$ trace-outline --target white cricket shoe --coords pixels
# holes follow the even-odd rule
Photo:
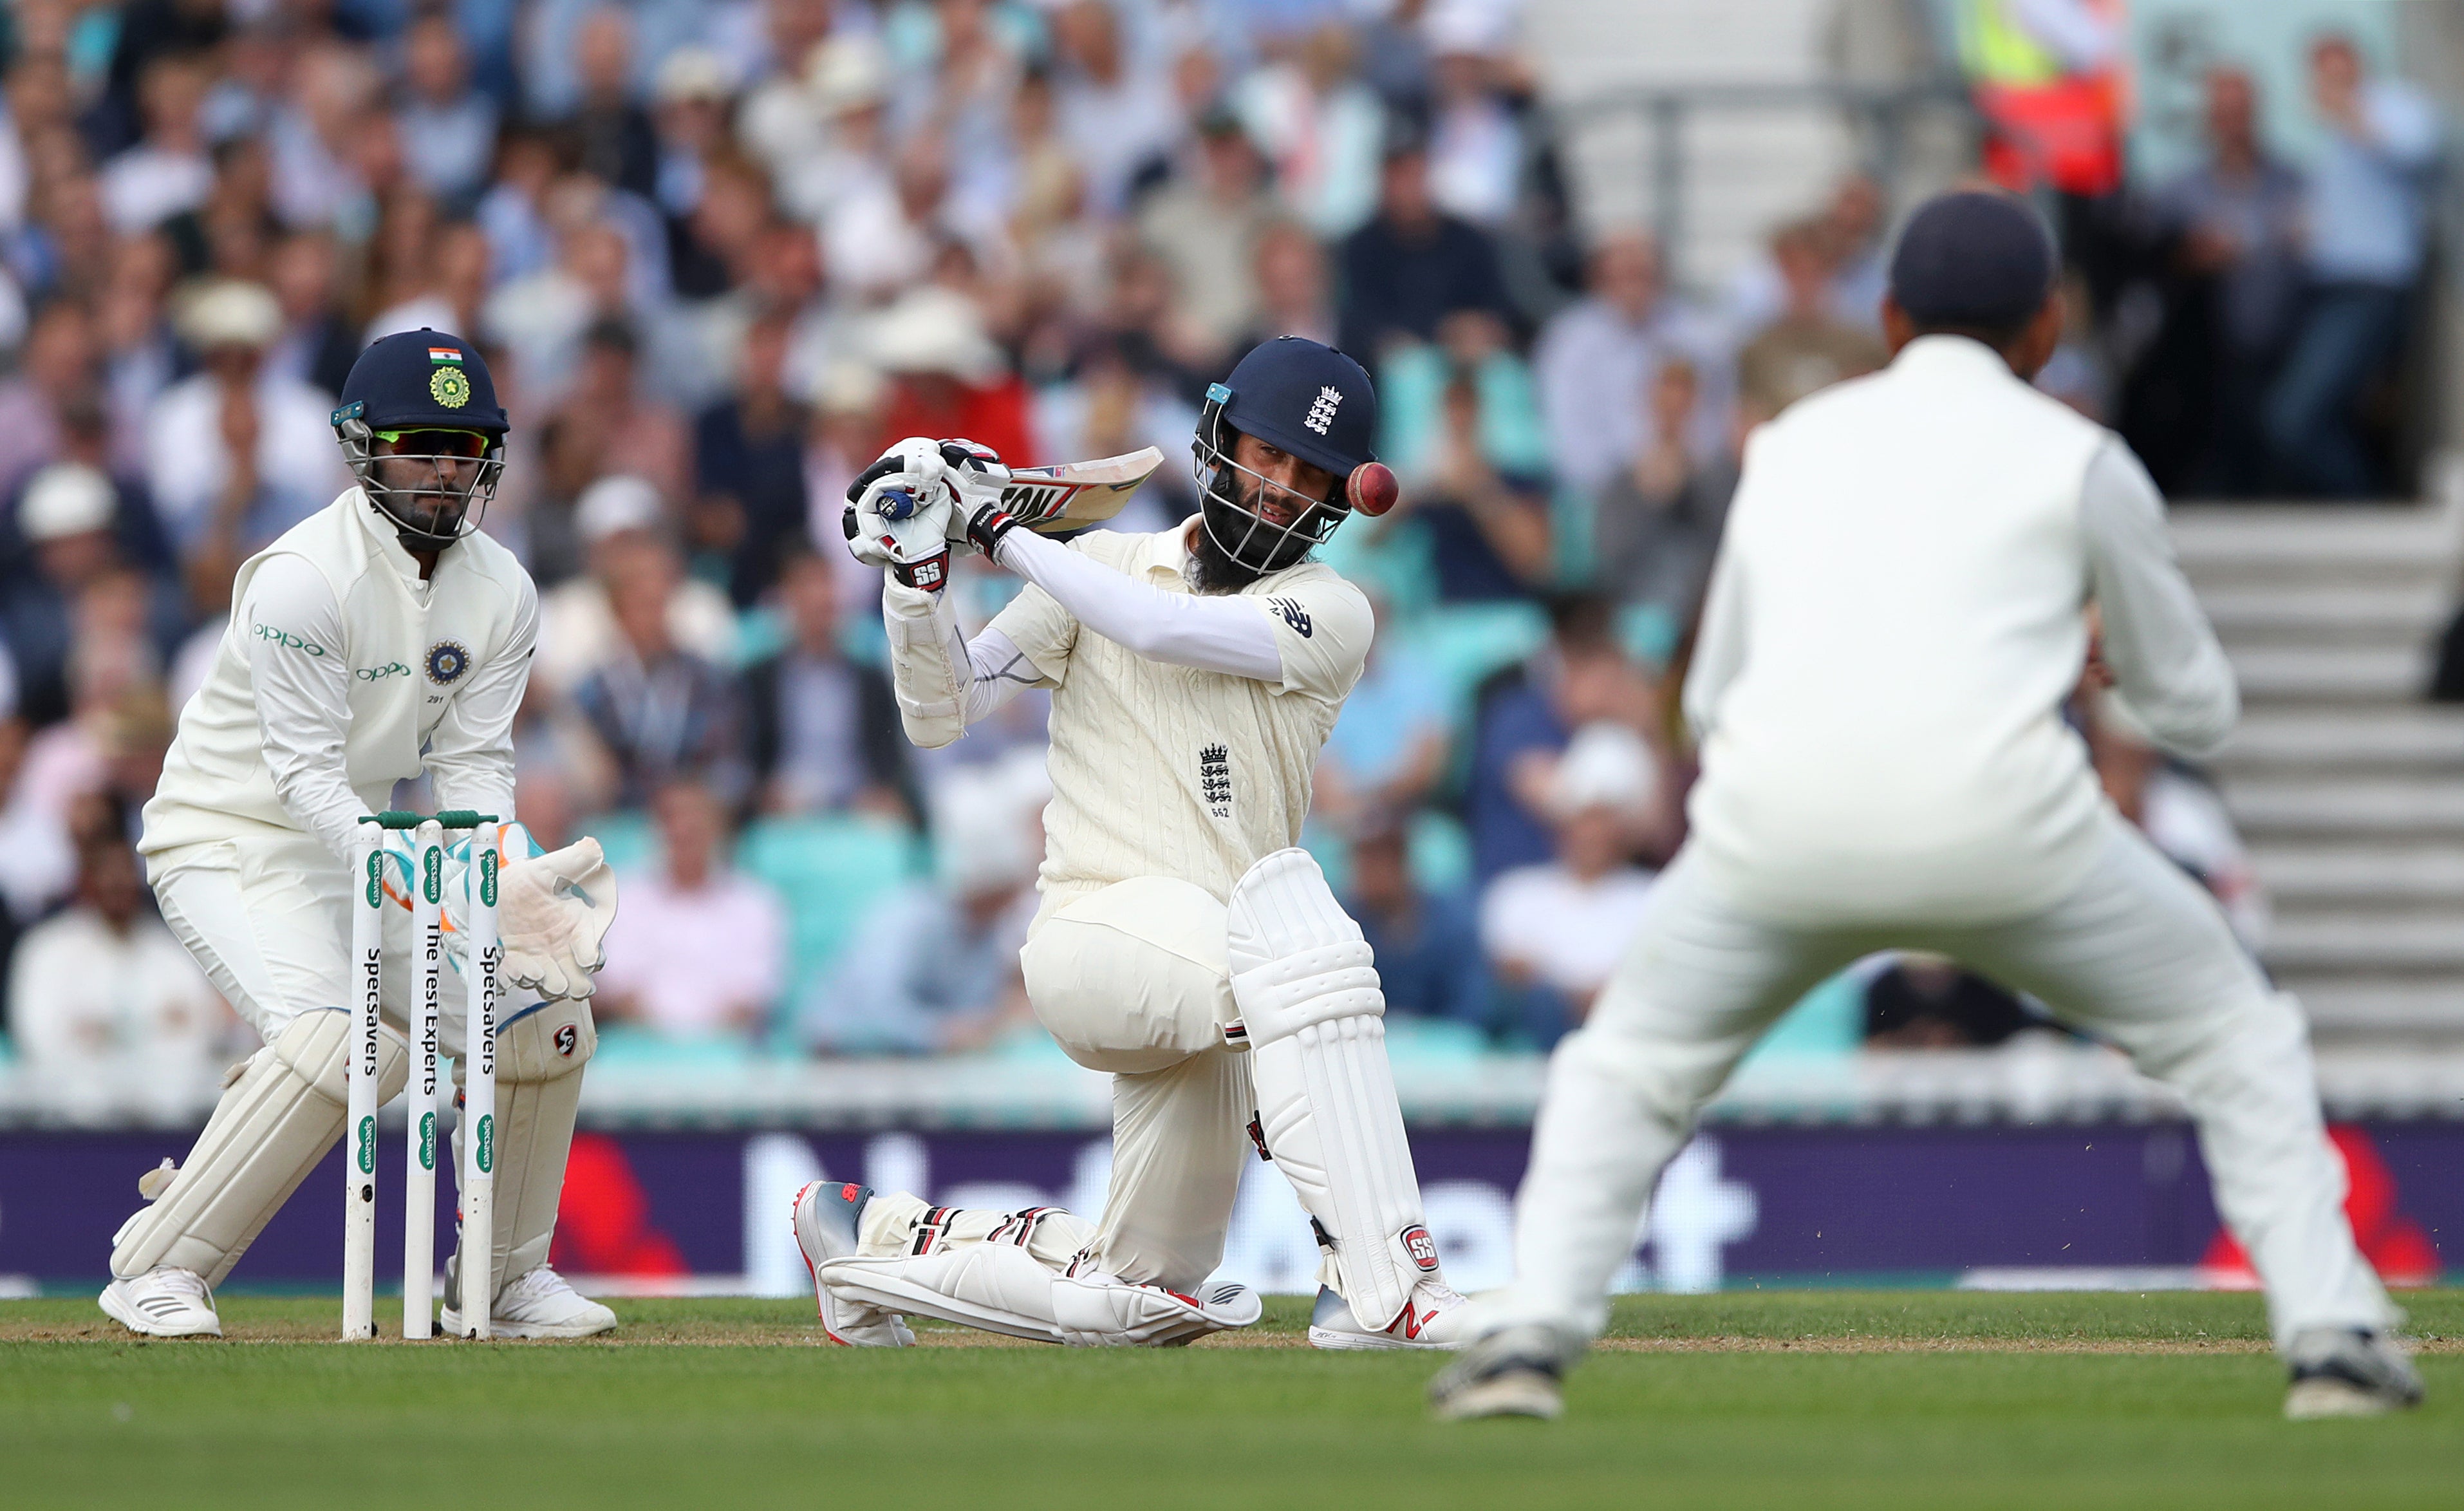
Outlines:
[[[196,1271],[165,1265],[130,1278],[114,1278],[99,1296],[99,1306],[109,1316],[137,1333],[156,1337],[223,1336],[209,1285]]]
[[[873,1193],[870,1188],[852,1183],[815,1181],[801,1188],[792,1205],[793,1227],[798,1245],[814,1281],[818,1316],[832,1343],[852,1346],[904,1346],[913,1344],[913,1334],[900,1317],[872,1305],[839,1299],[819,1279],[818,1269],[830,1260],[854,1255],[858,1251],[858,1226],[863,1209]]]
[[[542,1263],[502,1287],[494,1300],[490,1323],[493,1337],[514,1339],[579,1339],[612,1330],[619,1321],[610,1308],[582,1296],[550,1267]],[[448,1336],[462,1336],[464,1331],[456,1305],[449,1300],[440,1311],[439,1329]]]
[[[1312,1346],[1327,1349],[1451,1349],[1463,1347],[1470,1339],[1466,1299],[1440,1281],[1423,1280],[1417,1283],[1401,1314],[1384,1330],[1373,1330],[1357,1321],[1346,1300],[1331,1287],[1322,1286],[1315,1304],[1308,1336]]]
[[[2379,1332],[2363,1328],[2313,1327],[2298,1332],[2287,1350],[2290,1382],[2283,1411],[2288,1420],[2377,1415],[2419,1406],[2424,1396],[2423,1383],[2402,1346]]]

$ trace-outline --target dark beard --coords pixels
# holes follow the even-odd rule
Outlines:
[[[1215,533],[1201,517],[1196,539],[1191,583],[1193,589],[1199,594],[1224,594],[1237,592],[1260,579],[1265,574],[1233,559],[1218,543]],[[1206,506],[1201,500],[1201,516]]]

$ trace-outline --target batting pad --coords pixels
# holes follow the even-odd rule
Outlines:
[[[111,1273],[125,1279],[164,1264],[193,1270],[217,1286],[342,1131],[346,1115],[346,1067],[352,1017],[341,1009],[302,1011],[250,1060],[223,1095],[186,1162],[153,1202],[131,1217],[116,1235]],[[407,1081],[409,1053],[402,1036],[388,1025],[379,1032],[379,1104],[399,1094]]]
[[[1401,1315],[1419,1280],[1438,1278],[1437,1252],[1422,1224],[1420,1198],[1383,1040],[1384,1002],[1370,945],[1331,894],[1315,860],[1297,847],[1273,853],[1255,863],[1234,887],[1228,908],[1228,953],[1233,991],[1250,1045],[1264,1146],[1317,1223],[1331,1251],[1338,1289],[1360,1322],[1380,1329]]]
[[[491,1294],[547,1260],[578,1109],[583,1068],[596,1051],[595,1026],[586,997],[544,1002],[516,1014],[498,1031],[494,1253]],[[449,1263],[447,1296],[458,1298],[461,1256],[458,1238],[456,1252]],[[456,1119],[454,1172],[459,1176],[462,1129]],[[462,1067],[457,1061],[454,1080],[462,1082]]]
[[[1103,1276],[1067,1278],[1014,1245],[988,1242],[939,1251],[920,1257],[844,1258],[824,1263],[817,1275],[836,1298],[908,1316],[930,1317],[1025,1340],[1077,1346],[1172,1346],[1206,1333],[1251,1324],[1261,1314],[1261,1302],[1247,1288],[1236,1285],[1214,1286],[1205,1300],[1151,1286],[1127,1284]]]

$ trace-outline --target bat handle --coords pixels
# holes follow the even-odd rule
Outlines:
[[[891,522],[901,522],[912,518],[916,511],[916,500],[913,492],[901,489],[885,491],[880,497],[879,511],[882,518]]]

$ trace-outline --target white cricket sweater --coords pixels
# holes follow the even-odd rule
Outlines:
[[[1692,838],[1709,878],[1740,907],[1783,922],[1847,926],[1909,919],[1985,922],[2020,916],[2057,901],[2093,863],[2103,799],[2080,740],[2060,722],[2060,706],[2081,672],[2086,645],[2082,608],[2097,601],[2117,693],[2162,746],[2195,757],[2222,743],[2239,712],[2232,672],[2174,558],[2158,491],[2119,438],[2024,384],[1983,344],[1943,335],[1914,341],[1885,370],[1804,399],[1752,435],[1714,573],[1683,702],[1702,745],[1703,774],[1689,800]]]
[[[356,486],[241,566],[233,585],[234,609],[205,682],[184,709],[157,792],[145,808],[141,850],[150,855],[184,845],[275,831],[312,833],[339,857],[346,858],[359,817],[385,806],[397,780],[430,773],[439,806],[514,816],[513,718],[522,699],[538,628],[538,591],[516,557],[493,539],[475,532],[442,552],[430,581]]]

